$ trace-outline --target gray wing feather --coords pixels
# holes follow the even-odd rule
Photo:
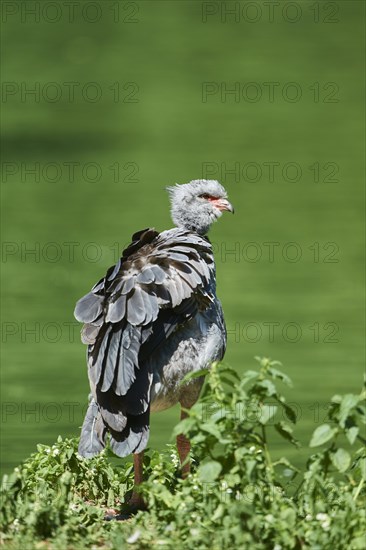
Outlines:
[[[105,365],[103,377],[103,381],[101,391],[106,392],[111,386],[113,382],[115,374],[115,369],[118,363],[121,343],[122,334],[119,330],[111,333],[108,342],[108,347],[105,348],[104,357],[105,355]]]
[[[103,290],[105,285],[105,278],[102,279],[92,287],[92,291],[95,293],[99,293],[98,292]]]
[[[107,280],[113,280],[115,278],[119,271],[121,266],[121,260],[122,259],[118,260],[118,261],[110,275],[107,278]]]
[[[91,383],[95,386],[98,384],[101,378],[103,367],[105,361],[106,349],[108,345],[109,336],[111,331],[112,326],[108,326],[106,330],[95,355],[89,354],[89,368],[88,370]],[[96,345],[99,343],[97,341]]]
[[[121,346],[119,362],[117,370],[117,377],[115,387],[115,393],[120,396],[125,395],[131,386],[135,379],[135,368],[138,368],[138,355],[140,344],[141,331],[136,327],[129,325],[123,333],[121,342]]]
[[[94,344],[96,340],[97,336],[99,332],[100,326],[99,326],[95,324],[85,324],[82,329],[81,334],[81,339],[82,343],[87,344]]]
[[[122,294],[114,301],[110,303],[108,309],[105,319],[105,322],[117,323],[123,319],[125,315],[126,311],[126,296]]]
[[[114,434],[111,435],[110,441],[110,445],[112,450],[117,456],[121,457],[125,457],[133,453],[138,453],[145,449],[149,438],[149,426],[147,426],[139,432],[131,430],[125,440],[119,441],[114,438]]]
[[[142,292],[139,287],[135,287],[134,293],[129,298],[127,305],[127,321],[131,324],[136,326],[144,324],[146,313],[144,307],[144,301],[142,297]]]
[[[173,279],[169,279],[166,284],[166,287],[170,295],[171,303],[171,304],[173,308],[180,304],[182,300],[182,298],[179,293],[179,289],[176,283]]]
[[[97,404],[93,398],[90,402],[83,424],[78,449],[79,454],[87,458],[90,458],[98,454],[105,446],[105,439],[106,429],[101,419],[101,415]]]
[[[170,252],[168,255],[170,260],[174,260],[185,263],[186,262],[190,259],[189,258],[188,256],[174,251],[175,252]]]
[[[177,292],[179,298],[178,303],[181,303],[185,297],[187,297],[192,293],[191,289],[188,296],[185,295],[185,290],[183,286],[182,280],[180,276],[181,275],[174,277],[174,286]]]
[[[102,312],[103,296],[99,296],[93,293],[94,292],[90,292],[80,299],[77,303],[74,311],[74,315],[76,319],[80,322],[86,323],[90,323],[94,321]]]
[[[156,287],[157,300],[159,305],[163,310],[164,306],[168,306],[172,303],[171,302],[170,294],[166,285],[160,285]]]
[[[113,412],[108,409],[104,407],[100,407],[101,415],[105,423],[113,430],[118,432],[122,432],[125,428],[127,424],[127,416],[124,415],[122,411]]]
[[[134,277],[129,277],[131,278],[126,279],[123,281],[123,285],[121,289],[121,294],[127,294],[133,289],[134,285]]]
[[[135,281],[141,284],[148,284],[155,281],[155,278],[153,270],[149,268],[145,268],[142,272],[138,274]]]
[[[143,414],[137,415],[131,415],[129,418],[129,425],[121,432],[111,431],[111,437],[110,442],[112,450],[117,456],[123,457],[133,453],[138,453],[145,449],[149,436],[149,407]]]
[[[152,271],[154,275],[154,282],[158,285],[159,285],[164,282],[164,281],[166,277],[166,273],[162,268],[157,265],[152,265],[150,269],[150,271]]]

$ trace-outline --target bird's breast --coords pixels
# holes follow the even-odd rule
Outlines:
[[[195,318],[188,322],[185,326],[181,327],[168,338],[163,351],[153,354],[149,360],[151,369],[153,373],[153,379],[151,391],[151,408],[152,412],[166,409],[179,402],[187,408],[193,405],[198,398],[203,382],[203,377],[194,379],[182,386],[181,382],[188,373],[193,372],[209,367],[211,363],[222,358],[225,350],[226,338],[221,309],[218,313],[214,306],[205,312],[198,313]]]

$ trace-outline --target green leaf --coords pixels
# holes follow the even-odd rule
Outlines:
[[[220,376],[224,373],[229,374],[227,375],[233,376],[236,380],[240,381],[242,379],[241,378],[234,368],[228,365],[226,365],[222,363],[218,364],[216,363],[217,367],[218,366],[217,370],[218,370]]]
[[[248,448],[246,447],[239,447],[235,449],[234,453],[235,459],[236,461],[240,461],[244,456],[248,454]]]
[[[182,380],[181,379],[180,385],[182,385],[194,379],[198,378],[202,376],[205,376],[210,372],[209,369],[205,368],[206,369],[200,369],[200,370],[187,373]]]
[[[365,541],[364,534],[360,535],[362,536],[358,536],[352,539],[352,548],[354,548],[356,550],[364,550],[365,548]]]
[[[328,424],[323,424],[317,428],[313,433],[310,443],[310,447],[314,447],[319,446],[325,443],[334,437],[337,432],[337,428],[333,428]]]
[[[331,398],[331,402],[334,403],[340,404],[341,400],[342,400],[342,396],[338,394],[336,394]]]
[[[225,513],[225,509],[223,505],[221,504],[219,504],[219,505],[216,509],[211,519],[212,521],[213,522],[214,522],[221,518]]]
[[[294,438],[292,434],[293,432],[292,427],[288,424],[282,421],[280,422],[275,424],[275,428],[280,435],[284,438],[289,441],[293,444],[298,447],[299,446],[299,442]]]
[[[241,379],[241,386],[243,386],[249,381],[259,377],[259,373],[257,371],[249,370],[245,372]]]
[[[263,405],[260,409],[260,414],[258,418],[258,421],[263,425],[267,423],[270,419],[274,417],[278,409],[278,407],[274,405]]]
[[[289,470],[292,472],[292,476],[295,477],[299,472],[300,474],[300,470],[293,465],[287,458],[283,457],[281,457],[281,458],[274,462],[273,461],[273,466],[275,467],[282,466],[286,466],[286,468],[282,471],[284,472],[285,470]],[[290,425],[288,427],[291,429]],[[286,478],[287,476],[287,471],[286,473]]]
[[[275,378],[279,379],[287,385],[291,387],[292,387],[292,382],[290,378],[285,374],[279,370],[272,367],[271,366],[268,370],[268,373],[274,378]]]
[[[366,424],[366,408],[363,404],[359,404],[356,409],[356,410],[360,416],[360,419],[363,424]]]
[[[222,469],[222,465],[219,462],[215,461],[209,461],[199,467],[198,473],[200,478],[202,482],[212,482],[216,480],[220,473]]]
[[[212,435],[218,439],[219,440],[220,440],[222,435],[216,424],[212,423],[203,423],[205,424],[201,424],[200,429]]]
[[[356,426],[354,426],[346,430],[346,436],[351,445],[354,443],[357,437],[359,430],[360,429]]]
[[[358,463],[358,466],[360,470],[362,478],[365,479],[366,479],[366,458],[361,458]]]
[[[352,394],[347,394],[342,397],[342,399],[340,405],[339,420],[340,424],[344,429],[345,423],[345,422],[350,413],[358,403],[359,401],[359,396]]]
[[[280,398],[276,400],[284,410],[287,418],[294,424],[296,424],[297,419],[297,415],[295,410],[289,405],[284,401],[284,398]]]
[[[222,384],[223,383],[229,386],[230,387],[234,387],[236,385],[236,381],[227,377],[228,376],[220,376],[220,380]]]
[[[172,437],[175,437],[180,434],[185,434],[194,426],[196,422],[194,418],[185,418],[177,424],[174,428],[172,433]]]
[[[248,477],[250,478],[251,474],[256,466],[258,464],[256,460],[246,460],[246,464],[245,462],[246,468],[246,472]]]
[[[269,380],[264,380],[258,383],[254,386],[257,390],[257,388],[265,390],[264,393],[269,397],[270,397],[277,394],[277,391],[275,385]]]
[[[108,491],[107,502],[108,506],[112,506],[116,498],[114,492],[112,488],[109,488]]]
[[[70,460],[74,453],[74,449],[72,448],[70,448],[66,450],[66,455],[68,460]]]
[[[270,366],[271,365],[271,361],[270,358],[265,357],[255,356],[255,360],[259,362],[261,367],[264,368],[266,368]]]
[[[343,448],[339,448],[336,452],[331,454],[331,460],[333,464],[338,471],[342,473],[346,471],[349,467],[351,463],[351,457],[349,453],[345,450]]]

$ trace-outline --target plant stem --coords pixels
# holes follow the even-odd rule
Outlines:
[[[266,426],[262,425],[262,436],[264,451],[267,464],[268,467],[271,473],[271,477],[272,477],[273,471],[273,466],[271,458],[269,452],[267,444],[266,434],[265,427]]]
[[[358,497],[364,483],[365,479],[362,477],[359,484],[353,497],[353,500],[356,501]]]

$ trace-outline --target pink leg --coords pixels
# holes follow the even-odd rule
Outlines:
[[[177,447],[181,465],[182,469],[182,478],[186,478],[190,472],[190,464],[189,460],[190,444],[189,440],[182,434],[177,435]],[[181,415],[180,419],[182,420],[188,417],[188,415],[185,411],[181,410]]]
[[[143,479],[143,457],[144,453],[142,451],[141,453],[137,453],[133,455],[134,465],[134,484],[136,488],[142,483]],[[130,501],[127,503],[134,509],[145,509],[146,505],[141,495],[134,489]]]

